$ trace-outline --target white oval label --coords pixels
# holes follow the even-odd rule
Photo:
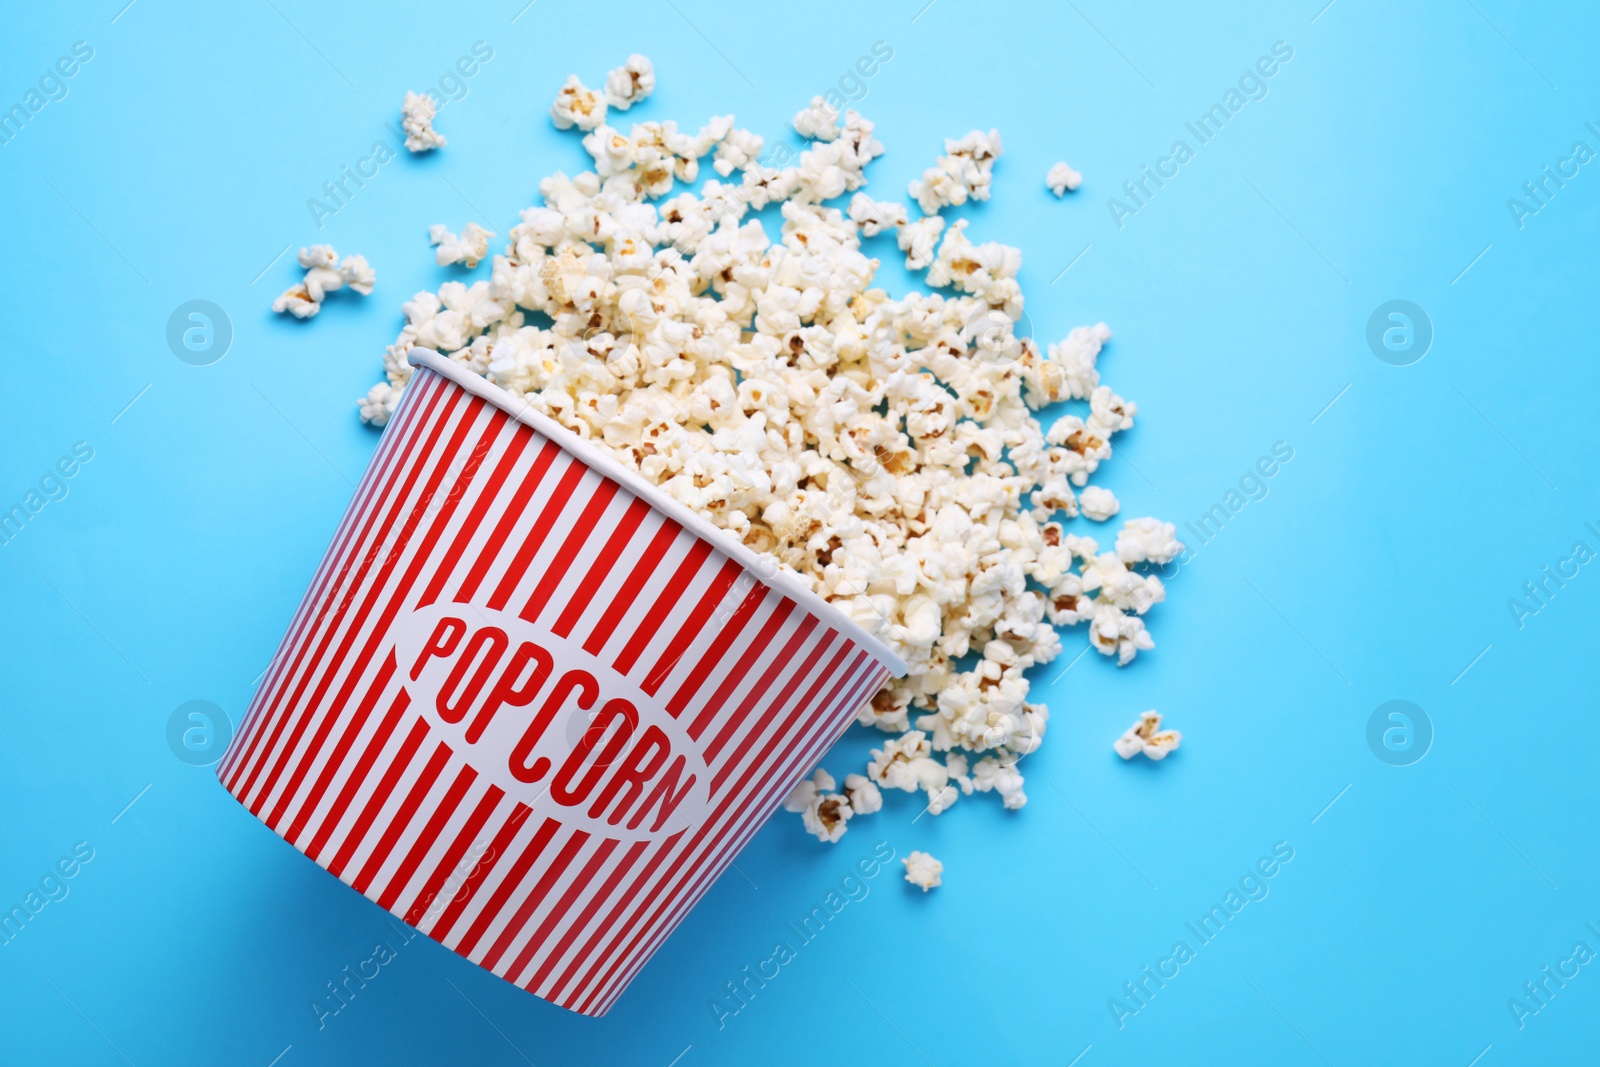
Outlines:
[[[413,704],[454,751],[515,800],[600,836],[626,841],[662,837],[704,820],[709,803],[709,773],[699,749],[678,722],[630,680],[584,650],[578,642],[555,635],[512,614],[474,605],[438,604],[417,610],[396,625],[396,665]]]

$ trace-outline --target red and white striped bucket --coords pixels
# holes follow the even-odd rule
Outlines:
[[[444,946],[546,1000],[590,1016],[606,1013],[639,969],[864,704],[903,663],[882,644],[773,564],[516,398],[437,353],[413,350],[415,374],[217,774],[227,789],[267,826],[343,881]]]

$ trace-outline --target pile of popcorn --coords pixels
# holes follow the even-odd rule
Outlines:
[[[525,209],[485,280],[448,282],[403,304],[406,323],[384,357],[385,378],[359,402],[363,420],[383,426],[413,374],[406,355],[414,347],[438,350],[589,440],[753,548],[770,556],[905,659],[910,674],[885,686],[860,713],[860,722],[893,736],[841,784],[820,768],[786,802],[820,840],[838,841],[852,818],[879,810],[885,788],[921,794],[934,815],[974,792],[995,792],[1010,810],[1027,803],[1019,760],[1039,748],[1049,714],[1029,699],[1028,670],[1061,654],[1059,629],[1085,624],[1090,647],[1124,665],[1154,646],[1144,618],[1166,593],[1151,569],[1182,552],[1172,524],[1141,517],[1124,523],[1108,549],[1064,524],[1077,516],[1104,523],[1120,510],[1113,493],[1088,483],[1138,409],[1101,382],[1095,361],[1112,332],[1103,324],[1077,328],[1045,348],[1014,331],[1024,309],[1018,248],[968,239],[966,219],[946,224],[942,208],[988,198],[1002,142],[996,130],[958,138],[907,190],[923,214],[864,194],[867,165],[885,151],[870,120],[815,100],[794,119],[813,141],[794,166],[771,168],[759,162],[764,139],[721,115],[692,133],[667,120],[614,129],[605,118],[644,99],[656,85],[650,61],[635,55],[596,91],[570,77],[550,111],[558,128],[579,127],[594,170],[542,180],[543,204]],[[863,251],[862,239],[890,234],[932,291],[893,295],[871,284],[880,261]],[[471,224],[460,236],[435,228],[438,262],[472,265],[485,255],[489,231]],[[1044,427],[1033,413],[1066,400],[1081,406]],[[782,219],[775,241],[754,213],[770,208]],[[705,159],[715,173],[695,191],[678,188],[697,182]]]

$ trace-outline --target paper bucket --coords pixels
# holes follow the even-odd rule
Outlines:
[[[588,443],[470,371],[431,351],[412,351],[415,374],[217,774],[228,790],[267,826],[357,891],[455,952],[546,1000],[587,1015],[601,1015],[771,813],[902,663],[882,644],[784,572]]]

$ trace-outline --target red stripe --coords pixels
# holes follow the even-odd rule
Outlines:
[[[614,839],[605,839],[550,909],[537,929],[527,939],[522,949],[511,964],[501,968],[501,973],[511,980],[522,972],[535,954],[549,949],[548,941],[554,934],[554,930],[559,924],[576,925],[571,914],[575,900],[582,894],[593,889],[593,883],[597,873],[620,843]]]
[[[662,523],[641,557],[601,617],[594,630],[584,642],[583,647],[586,652],[597,656],[630,608],[662,559],[681,531],[681,526],[667,518]]]
[[[782,597],[753,641],[748,645],[733,668],[727,672],[721,687],[714,692],[692,721],[687,732],[697,742],[728,698],[761,658],[794,609],[795,603],[787,597]]]
[[[301,700],[318,666],[325,672],[334,666],[327,649],[337,634],[347,631],[352,619],[358,620],[364,615],[366,600],[375,594],[370,584],[360,591],[366,576],[415,483],[428,467],[427,463],[413,463],[399,491],[391,494],[392,500],[377,537],[366,551],[352,581],[351,592],[344,597],[329,617],[329,624],[311,657],[312,668],[302,675],[292,694],[281,702],[281,706],[292,711],[302,708]],[[242,792],[252,794],[258,775],[269,762],[274,764],[274,775],[282,762],[272,760],[271,753],[276,749],[284,727],[292,720],[296,724],[288,743],[281,751],[285,757],[293,751],[305,729],[309,716],[302,714],[287,714],[262,750],[260,760],[241,787]],[[429,427],[428,452],[435,452],[435,444],[444,431],[447,418],[460,408],[458,404],[448,409],[447,416]],[[447,458],[442,456],[435,465],[435,472],[442,472]],[[463,417],[461,425],[470,424],[470,418]],[[359,598],[361,606],[352,612]]]
[[[271,687],[258,691],[255,704],[288,716],[291,710],[281,701],[285,689],[308,662],[307,670],[314,669],[315,660],[306,660],[316,634],[324,628],[336,628],[339,620],[327,610],[336,600],[338,585],[350,575],[353,560],[363,551],[375,524],[392,497],[394,487],[402,478],[414,451],[420,446],[416,430],[427,431],[429,424],[427,420],[440,396],[439,390],[425,388],[420,392],[424,405],[418,417],[419,425],[399,427],[404,433],[384,435],[393,438],[394,462],[385,472],[374,473],[373,497],[360,533],[329,546],[328,555],[338,560],[338,566],[316,587],[312,615],[295,636],[294,659],[278,676]],[[242,772],[270,752],[270,742],[265,746],[259,744],[260,730],[249,738],[247,757],[232,774],[230,788],[237,786]],[[286,638],[284,647],[286,656],[289,647]]]
[[[393,677],[397,665],[394,651],[391,650],[352,716],[352,725],[338,740],[309,792],[305,801],[296,812],[294,818],[282,832],[287,840],[296,842],[335,778],[344,768],[348,754]],[[322,748],[314,748],[308,755],[300,770],[309,765],[311,754],[321,752]]]
[[[241,762],[252,749],[254,741],[266,719],[270,698],[276,691],[294,653],[301,650],[302,637],[329,576],[336,570],[343,555],[354,549],[349,534],[373,508],[382,507],[377,497],[379,487],[391,477],[406,437],[416,401],[407,401],[414,391],[407,390],[362,477],[353,500],[329,544],[286,634],[274,656],[267,675],[257,689],[247,719],[219,767],[218,776],[226,784],[231,783]],[[415,396],[423,397],[427,389],[417,388]]]
[[[477,772],[469,765],[463,764],[448,790],[418,834],[410,850],[376,901],[380,906],[392,911],[395,903],[428,852],[439,839],[446,824],[459,807],[463,797],[477,776]]]
[[[523,931],[529,917],[547,898],[552,886],[564,873],[591,837],[585,830],[571,829],[570,835],[557,854],[546,864],[542,874],[534,885],[526,890],[521,903],[488,951],[481,956],[480,965],[493,970],[516,937]],[[493,910],[498,914],[502,909],[497,907]]]
[[[533,865],[543,854],[552,839],[563,828],[555,820],[546,818],[536,831],[529,843],[510,868],[455,949],[459,953],[470,958],[473,950],[488,928],[504,909],[507,901],[520,885]]]
[[[758,717],[759,721],[767,721],[776,717],[780,709],[803,683],[807,670],[816,673],[818,685],[827,680],[826,672],[817,672],[816,666],[826,654],[836,635],[826,628],[816,642],[802,652],[802,647],[808,644],[811,631],[817,627],[816,616],[807,615],[787,644],[769,666],[754,690],[748,694],[737,711],[730,716],[703,751],[708,765],[716,765],[710,784],[710,791],[715,794],[733,771],[738,770],[758,732],[750,727],[750,717],[758,703],[769,701],[766,712]],[[787,668],[796,663],[805,664],[782,687],[775,684],[778,677]],[[727,743],[739,737],[734,753],[718,763],[718,755]],[[841,647],[841,653],[849,648],[847,644]]]
[[[491,784],[441,858],[434,871],[426,880],[404,915],[405,922],[418,926],[432,909],[439,892],[461,861],[471,842],[477,837],[491,813],[505,795],[498,786]],[[463,879],[463,886],[458,886],[454,892],[459,893],[466,883]],[[436,909],[441,917],[444,907]]]
[[[756,793],[735,811],[736,819],[721,837],[712,840],[712,850],[683,865],[685,875],[663,901],[665,919],[652,919],[642,931],[644,948],[630,951],[622,980],[613,984],[614,997],[722,874],[806,769],[816,765],[844,729],[869,692],[877,690],[887,673],[856,676],[852,672],[870,657],[858,651],[850,668],[840,675],[821,710],[799,725],[797,735],[811,738],[810,742],[795,749],[784,764],[773,770],[764,772]],[[806,705],[799,706],[791,720],[791,728]],[[850,682],[842,699],[838,692]]]
[[[436,602],[446,582],[455,571],[457,563],[469,549],[473,538],[478,532],[490,507],[500,503],[503,489],[534,435],[518,423],[507,439],[506,449],[492,473],[479,490],[479,497],[463,522],[453,542],[441,557],[442,562],[418,600],[417,607],[425,607]],[[492,539],[486,547],[497,546]],[[484,552],[484,558],[489,558],[489,552]]]
[[[283,677],[286,686],[297,676],[309,656],[308,672],[314,670],[341,620],[342,610],[330,612],[329,608],[338,601],[337,594],[344,579],[350,575],[351,557],[360,554],[372,535],[374,525],[387,506],[390,514],[398,510],[401,501],[395,497],[394,486],[402,477],[409,486],[423,466],[406,462],[417,449],[433,445],[442,430],[441,425],[427,421],[443,392],[426,396],[428,403],[421,416],[421,436],[399,439],[405,450],[361,532],[347,547],[346,558],[338,573],[319,594],[322,605],[312,631],[298,649],[294,664]],[[293,716],[297,698],[285,700],[281,689],[261,699],[263,707],[271,707],[279,716],[264,744],[252,738],[251,759],[244,761],[228,785],[237,795],[249,795],[256,775],[274,747],[286,724]],[[323,641],[313,654],[312,643],[317,627],[325,627]],[[249,776],[241,783],[241,773],[247,771]],[[386,519],[379,530],[387,530]],[[352,578],[352,583],[359,580],[359,575]]]
[[[783,773],[766,774],[766,766],[772,759],[753,760],[744,770],[744,775],[734,788],[724,792],[721,799],[672,862],[666,876],[657,881],[641,901],[639,896],[648,875],[637,880],[621,894],[620,900],[602,928],[616,928],[616,933],[605,947],[590,959],[601,964],[631,929],[643,921],[647,930],[654,917],[645,920],[643,913],[671,884],[674,888],[689,876],[680,872],[703,868],[704,862],[686,858],[706,843],[714,849],[719,838],[731,842],[736,850],[744,841],[738,829],[730,831],[718,821],[731,810],[736,821],[744,814],[757,825],[769,815],[771,809],[750,805],[745,795],[750,782],[776,780],[776,788],[793,788]],[[793,711],[773,736],[779,743],[768,742],[775,759],[782,762],[784,749],[781,742],[794,736],[790,731],[804,711],[802,707]],[[667,907],[671,895],[660,907]]]
[[[569,920],[565,922],[566,930],[557,943],[546,952],[544,961],[532,977],[522,984],[525,989],[534,990],[544,982],[550,971],[565,954],[574,939],[585,926],[597,904],[592,904],[575,921]],[[613,899],[617,884],[623,877],[631,872],[650,842],[640,841],[634,843],[602,884],[590,895],[593,902],[601,902]],[[678,831],[660,845],[662,853],[670,852],[676,840],[685,831]]]
[[[528,622],[535,622],[566,575],[579,552],[592,538],[595,528],[617,492],[618,484],[604,479],[596,488],[565,540],[545,568],[543,573],[518,616]]]
[[[528,503],[561,450],[554,442],[546,441],[536,458],[528,474],[519,485],[514,495],[504,506],[504,511],[497,525],[485,542],[478,557],[455,595],[454,602],[467,602],[474,596],[491,566],[499,559],[518,520],[525,515]]]
[[[741,573],[742,566],[728,558],[699,601],[648,674],[641,688],[652,697],[669,675],[694,639],[701,635],[707,620]]]
[[[569,462],[550,499],[544,506],[517,553],[512,564],[489,599],[488,605],[495,610],[502,610],[534,558],[543,546],[551,528],[560,516],[568,500],[588,470],[584,465],[569,457]]]
[[[726,869],[720,858],[733,856],[771,811],[779,791],[790,784],[788,775],[807,766],[835,739],[816,731],[810,749],[792,752],[776,774],[752,764],[739,786],[727,792],[722,802],[689,844],[691,850],[707,840],[713,840],[714,859],[703,855],[687,861],[681,853],[668,877],[657,884],[642,903],[630,894],[626,895],[633,910],[606,948],[590,957],[596,967],[584,976],[585,983],[595,979],[595,972],[630,930],[637,930],[614,961],[598,976],[598,985],[577,1010],[582,1010],[605,990],[605,985],[618,970],[628,964],[641,965],[645,955],[633,951],[640,941],[652,933],[663,939],[677,924],[657,922],[675,901],[681,904],[680,914],[685,914],[694,901],[687,899],[681,888],[696,881],[694,875],[699,872],[698,884],[708,886]],[[724,811],[729,810],[735,797],[741,797],[745,784],[756,778],[758,770],[764,771],[760,779],[770,784],[757,802],[743,802],[735,809],[736,817],[742,816],[732,830],[715,825]],[[797,710],[783,726],[778,736],[788,736],[801,712]],[[852,676],[847,673],[839,677],[830,701]],[[661,898],[648,916],[643,911]],[[857,666],[866,654],[857,653]]]
[[[633,498],[619,521],[615,531],[608,540],[573,593],[570,600],[552,628],[553,632],[564,638],[569,636],[574,625],[591,603],[596,592],[615,566],[626,555],[631,541],[650,509],[642,499]]]
[[[690,674],[667,702],[667,710],[676,718],[696,695],[711,671],[720,664],[728,649],[743,632],[758,606],[763,602],[769,590],[766,586],[759,583],[746,594],[727,624],[722,628]],[[698,733],[691,728],[691,736],[698,738]]]
[[[684,559],[616,660],[615,665],[619,673],[628,674],[639,656],[653,639],[668,615],[678,605],[683,593],[712,550],[706,541],[696,541],[691,546]]]
[[[388,821],[376,845],[352,883],[352,887],[365,894],[372,881],[391,857],[400,838],[406,832],[426,797],[449,762],[451,751],[447,744],[440,741],[397,809],[388,809],[384,813]]]
[[[333,833],[345,815],[361,786],[368,780],[374,765],[396,730],[410,704],[410,695],[401,687],[374,734],[364,747],[355,765],[348,773],[337,797],[319,824],[310,843],[303,851],[315,860],[321,855]]]
[[[511,814],[499,826],[491,843],[488,854],[474,872],[470,874],[438,920],[430,930],[430,935],[442,942],[482,885],[486,883],[500,859],[509,850],[517,832],[532,810],[526,805],[519,802],[513,806]],[[556,826],[552,820],[545,820],[552,834]]]
[[[621,895],[633,911],[619,921],[617,933],[603,950],[591,955],[584,981],[589,981],[630,930],[642,923],[641,937],[654,927],[664,937],[677,925],[657,923],[656,918],[683,894],[677,890],[698,872],[700,883],[707,886],[726,869],[721,857],[731,858],[759,828],[800,775],[815,762],[837,737],[837,733],[815,728],[818,722],[832,722],[824,707],[807,721],[812,742],[787,750],[775,747],[776,761],[765,759],[754,762],[734,789],[726,791],[722,801],[679,855],[666,875],[641,904],[635,887]],[[846,697],[847,703],[863,681],[847,671],[840,675],[828,699],[833,700],[846,682],[856,682]],[[616,969],[628,961],[637,936],[601,979],[602,987]],[[799,707],[782,726],[779,736],[789,737],[805,710]],[[648,919],[643,911],[663,892],[668,896]],[[858,653],[849,670],[858,668],[866,653]],[[747,794],[751,782],[759,783],[753,798]],[[731,821],[725,825],[719,822],[727,812],[732,812]],[[708,851],[690,856],[704,845]],[[849,705],[852,713],[858,705]],[[687,913],[687,905],[678,914]]]
[[[413,505],[376,575],[370,578],[356,615],[350,616],[336,652],[327,660],[314,692],[264,782],[260,794],[270,797],[286,769],[292,767],[287,784],[281,791],[269,824],[275,824],[293,799],[312,763],[339,718],[336,711],[347,703],[376,650],[390,638],[389,627],[410,588],[430,564],[429,555],[460,499],[451,499],[431,524],[358,655],[351,657],[350,652],[411,541],[432,498],[447,474],[447,464],[439,463],[425,484],[421,498]],[[482,456],[507,419],[495,410],[475,447],[469,469],[465,466],[461,477],[469,479],[481,462]],[[471,433],[481,408],[473,406],[463,414],[445,453],[453,456]],[[341,668],[348,664],[351,668],[334,701],[326,702],[327,691]],[[310,743],[298,760],[293,755],[318,713],[322,713]]]
[[[435,546],[449,524],[471,480],[508,420],[492,416],[439,513],[434,517],[360,652],[351,658],[348,649],[371,614],[351,624],[335,660],[325,674],[309,704],[306,719],[314,718],[316,710],[345,708],[376,652],[391,640],[390,627],[411,588],[427,569]],[[312,739],[296,764],[273,812],[273,823],[287,810],[336,726],[343,731],[337,744],[342,745],[365,725],[366,714],[344,718],[330,711],[324,713]],[[402,547],[408,544],[422,513],[420,504],[408,519],[382,573],[377,576],[368,603],[374,604],[399,559]],[[325,702],[325,694],[342,663],[352,666],[333,701]],[[270,795],[282,771],[274,768],[261,792]],[[315,805],[316,790],[296,814],[295,824],[303,824],[307,807]],[[431,500],[439,486],[429,485],[424,498]],[[280,769],[290,757],[287,749],[278,760]],[[463,419],[463,428],[469,425],[475,414]]]
[[[664,903],[666,919],[652,920],[641,934],[650,934],[642,940],[643,947],[616,961],[608,971],[604,982],[580,1001],[573,997],[559,1002],[578,1011],[593,1011],[597,998],[602,1002],[601,1012],[608,1010],[636,973],[704,895],[764,820],[747,815],[741,825],[727,835],[714,856],[698,858],[687,874],[700,873],[686,888],[673,892]],[[879,669],[854,678],[847,670],[840,683],[849,680],[855,683],[829,714],[814,717],[810,723],[812,743],[798,750],[781,772],[771,776],[774,782],[785,783],[789,774],[796,778],[808,767],[815,765],[832,743],[833,732],[819,724],[831,724],[842,732],[854,714],[889,676],[889,672]],[[780,789],[768,788],[746,809],[753,813],[772,810],[778,804]],[[852,671],[870,657],[860,651],[853,661]],[[620,977],[613,979],[619,964],[623,964]],[[837,684],[829,697],[830,702],[840,689]]]
[[[420,718],[415,718],[399,750],[385,771],[377,786],[327,869],[336,876],[342,872],[366,838],[369,831],[384,807],[403,773],[410,765],[428,732],[427,724]]]

